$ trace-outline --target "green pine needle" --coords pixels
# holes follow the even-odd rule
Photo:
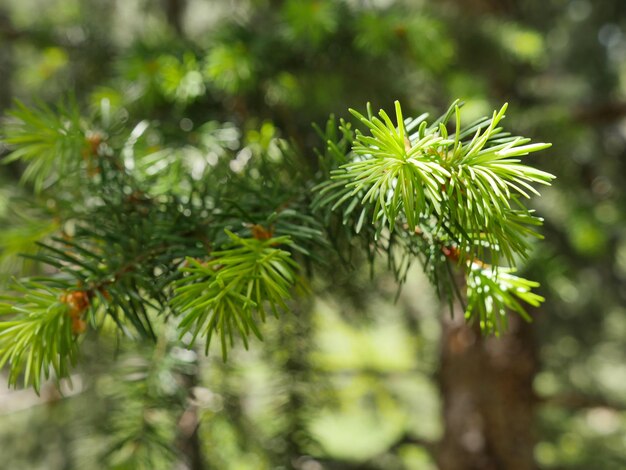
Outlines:
[[[7,364],[11,367],[8,378],[10,386],[16,386],[21,381],[24,386],[32,385],[36,392],[40,391],[43,380],[53,376],[57,381],[62,378],[68,377],[71,366],[75,365],[78,353],[78,344],[74,332],[68,304],[61,301],[63,291],[57,287],[53,287],[32,281],[15,284],[12,289],[19,295],[13,297],[3,296],[0,305],[0,317],[7,318],[0,321],[0,368]]]
[[[491,267],[482,267],[473,263],[467,279],[467,306],[465,315],[467,319],[471,321],[475,319],[479,322],[482,331],[498,335],[507,329],[507,310],[515,311],[527,321],[531,320],[520,300],[534,307],[539,306],[545,299],[530,290],[537,287],[539,283],[515,276],[513,268],[503,268],[495,269]]]
[[[349,110],[366,128],[366,133],[356,130],[350,146],[346,146],[346,132],[336,144],[330,139],[325,159],[331,178],[316,185],[313,209],[318,212],[326,212],[325,219],[330,220],[329,213],[340,212],[343,224],[359,235],[367,218],[375,228],[375,240],[371,241],[388,254],[390,265],[397,265],[391,244],[402,240],[407,248],[406,238],[397,237],[381,242],[385,232],[406,231],[432,245],[439,254],[435,256],[423,247],[418,249],[427,273],[444,272],[435,265],[449,262],[438,250],[444,248],[456,251],[456,264],[465,271],[469,280],[468,293],[469,317],[479,311],[484,330],[498,332],[505,323],[491,312],[501,312],[505,306],[526,317],[524,309],[514,297],[533,305],[543,300],[529,291],[535,284],[518,278],[515,291],[499,290],[497,295],[477,297],[478,288],[470,283],[480,281],[473,267],[485,260],[492,262],[494,275],[511,276],[508,270],[496,267],[503,258],[512,267],[521,258],[528,257],[531,238],[542,238],[535,230],[543,221],[521,202],[539,193],[534,184],[549,185],[554,176],[521,162],[520,157],[548,148],[551,144],[541,143],[531,144],[528,138],[512,136],[499,127],[507,108],[506,103],[489,118],[483,118],[463,128],[461,116],[461,104],[457,101],[438,119],[428,125],[428,115],[405,119],[399,102],[395,103],[395,123],[383,109],[375,117],[368,106],[367,117],[354,110]],[[402,269],[394,270],[401,282],[411,261],[405,261]],[[454,115],[454,132],[446,127]],[[441,281],[438,274],[429,277],[438,285]],[[326,131],[326,136],[337,138],[339,134]],[[329,162],[334,156],[336,163],[334,170]]]
[[[14,108],[7,114],[11,118],[4,129],[6,137],[2,141],[15,149],[4,161],[7,163],[18,159],[28,163],[21,180],[33,184],[35,191],[39,192],[57,181],[62,177],[67,178],[79,168],[83,162],[81,153],[85,144],[85,134],[81,124],[81,117],[76,104],[72,101],[66,106],[62,105],[52,108],[42,104],[37,107],[29,108],[17,100]]]
[[[234,346],[234,333],[239,333],[247,349],[251,332],[260,339],[263,339],[257,324],[265,320],[267,306],[277,317],[279,309],[287,309],[286,301],[291,298],[291,289],[296,283],[297,264],[292,260],[289,252],[282,250],[277,246],[291,244],[290,237],[275,237],[263,240],[253,238],[245,239],[227,231],[232,243],[232,247],[212,253],[212,257],[204,263],[192,258],[187,258],[187,266],[180,269],[186,275],[177,282],[171,305],[173,309],[181,314],[180,330],[182,335],[188,332],[192,333],[192,344],[200,334],[206,338],[206,348],[207,354],[213,335],[219,335],[221,343],[222,357],[226,360],[229,347]]]

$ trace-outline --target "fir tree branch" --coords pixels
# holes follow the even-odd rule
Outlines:
[[[284,141],[274,143],[274,157],[260,147],[246,148],[247,158],[235,172],[225,159],[197,179],[180,159],[154,156],[137,142],[149,126],[143,121],[128,131],[105,119],[105,131],[88,131],[75,107],[58,109],[17,107],[6,141],[16,147],[9,159],[27,162],[26,176],[38,191],[52,186],[60,176],[58,168],[76,175],[80,193],[55,185],[60,225],[70,221],[73,233],[40,241],[40,252],[27,255],[57,270],[42,283],[25,280],[2,308],[16,317],[0,324],[1,365],[10,364],[12,386],[24,370],[25,380],[39,389],[42,377],[65,376],[76,355],[76,337],[90,324],[95,330],[106,312],[126,334],[128,323],[142,336],[154,338],[153,313],[172,311],[180,317],[180,337],[206,338],[206,352],[214,335],[219,336],[224,360],[239,334],[247,348],[251,333],[262,339],[259,327],[269,311],[285,310],[299,279],[300,264],[325,260],[332,244],[348,264],[357,238],[371,265],[381,252],[401,286],[413,261],[419,260],[432,283],[445,297],[460,296],[449,267],[452,260],[467,276],[467,319],[477,319],[485,331],[499,333],[506,325],[505,308],[526,316],[521,301],[537,306],[543,299],[530,291],[538,284],[513,276],[514,268],[498,267],[501,258],[512,266],[531,249],[527,237],[539,237],[534,228],[543,222],[521,202],[537,192],[532,184],[549,184],[553,176],[521,163],[518,157],[549,147],[504,132],[500,126],[506,107],[465,127],[461,126],[460,105],[456,102],[429,126],[426,115],[405,119],[397,102],[394,121],[382,109],[375,117],[368,105],[367,116],[350,111],[365,130],[354,129],[351,122],[329,120],[324,131],[317,129],[328,141],[327,151],[318,154],[321,168],[309,202],[310,175],[303,171],[299,154]],[[41,334],[56,330],[64,332],[54,342]],[[446,127],[453,116],[456,123],[453,133]]]
[[[81,124],[81,117],[75,102],[70,101],[68,105],[60,105],[54,109],[42,104],[35,108],[29,108],[17,101],[15,107],[8,114],[10,118],[4,130],[6,135],[1,141],[15,148],[4,161],[7,163],[18,160],[24,161],[27,165],[22,177],[24,181],[32,183],[37,193],[59,180],[61,176],[68,177],[77,171],[82,162],[81,153],[85,145],[85,132]]]
[[[520,198],[538,194],[532,183],[549,184],[554,176],[521,163],[517,157],[548,148],[550,144],[529,144],[530,139],[511,136],[498,126],[506,110],[506,104],[490,118],[484,118],[462,128],[459,102],[453,103],[446,113],[429,126],[426,114],[415,119],[404,119],[397,101],[395,124],[382,109],[376,118],[368,107],[368,117],[351,111],[370,132],[366,135],[357,130],[352,141],[345,123],[341,123],[339,145],[328,138],[327,161],[336,160],[336,169],[329,169],[332,178],[313,188],[318,193],[313,202],[313,210],[326,213],[326,221],[332,212],[341,210],[343,226],[350,226],[358,236],[368,217],[375,228],[373,244],[386,252],[398,280],[402,280],[410,261],[398,270],[393,256],[392,237],[385,241],[383,233],[403,230],[423,241],[417,249],[425,270],[436,287],[443,284],[448,294],[452,293],[453,276],[442,276],[447,259],[452,259],[468,277],[466,318],[471,319],[477,317],[484,331],[499,333],[505,326],[505,306],[528,319],[519,299],[536,307],[544,299],[529,291],[538,284],[512,275],[514,268],[498,268],[500,258],[505,258],[510,265],[515,265],[517,257],[526,257],[530,248],[528,237],[541,237],[533,230],[543,222],[523,205]],[[446,126],[453,115],[456,122],[454,134],[450,135]],[[406,256],[412,256],[411,241],[402,245]],[[326,135],[338,139],[339,133],[327,131]],[[395,237],[395,244],[404,237]]]
[[[84,331],[84,322],[82,318],[89,305],[81,295],[61,289],[64,283],[49,285],[31,280],[15,284],[12,289],[22,295],[15,297],[2,296],[4,302],[0,304],[0,316],[9,318],[0,322],[0,368],[6,364],[10,365],[9,384],[16,387],[21,378],[24,386],[32,385],[38,394],[43,380],[50,378],[53,372],[56,380],[69,376],[70,367],[75,365],[78,352],[76,336]]]
[[[266,319],[266,303],[274,315],[278,317],[278,309],[287,309],[286,301],[291,298],[290,289],[295,285],[297,265],[291,258],[290,253],[276,247],[290,243],[289,237],[272,237],[265,233],[257,238],[245,239],[239,237],[231,232],[227,232],[232,241],[232,247],[213,252],[210,259],[203,263],[191,258],[187,258],[187,266],[180,269],[186,276],[176,282],[176,288],[171,303],[172,308],[182,315],[180,326],[181,334],[192,333],[192,345],[200,333],[207,338],[205,349],[207,354],[213,335],[219,335],[223,359],[227,358],[228,347],[234,345],[234,332],[239,333],[246,349],[250,333],[262,339],[257,323]],[[259,315],[259,319],[255,318],[255,313]]]

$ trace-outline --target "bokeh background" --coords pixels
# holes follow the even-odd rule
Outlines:
[[[200,141],[219,158],[221,149],[270,148],[285,137],[315,158],[313,148],[322,146],[310,123],[324,123],[330,113],[347,117],[347,107],[362,109],[367,101],[390,110],[394,99],[401,99],[405,113],[442,112],[455,97],[465,101],[464,116],[471,121],[509,101],[507,128],[536,140],[552,142],[554,147],[531,158],[533,164],[559,177],[533,204],[544,219],[543,235],[523,273],[541,282],[545,305],[533,312],[535,321],[525,330],[519,352],[534,392],[528,396],[533,465],[547,469],[614,470],[626,468],[626,3],[622,0],[230,0],[1,0],[0,5],[0,115],[14,100],[55,102],[71,92],[86,109],[105,100],[133,120],[146,119],[159,124],[151,140],[156,149],[165,142],[193,153]],[[438,447],[449,425],[441,388],[446,365],[441,359],[446,311],[416,268],[395,303],[396,287],[381,268],[374,281],[359,267],[352,271],[338,267],[331,284],[320,281],[314,296],[294,307],[294,312],[266,325],[266,341],[236,352],[228,363],[178,348],[166,330],[161,345],[118,344],[103,337],[88,340],[71,388],[58,393],[51,386],[38,397],[28,390],[9,390],[0,382],[0,469],[60,469],[140,468],[132,456],[144,444],[146,468],[185,468],[183,461],[157,443],[177,441],[186,416],[178,412],[179,388],[194,387],[194,417],[200,423],[192,439],[176,445],[211,469],[436,469]],[[0,264],[3,279],[27,269],[15,254],[32,250],[32,242],[55,228],[53,220],[13,211],[7,201],[24,191],[18,186],[19,166],[0,167]],[[134,432],[142,438],[130,445],[115,445],[117,436]],[[512,413],[509,432],[519,424]]]

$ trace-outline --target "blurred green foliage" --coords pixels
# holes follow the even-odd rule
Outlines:
[[[229,2],[188,0],[177,14],[156,0],[111,1],[83,0],[6,0],[0,7],[0,106],[7,107],[15,97],[30,105],[37,100],[56,101],[70,90],[94,112],[150,121],[150,130],[138,137],[138,144],[158,151],[166,141],[179,143],[175,155],[158,155],[192,167],[217,160],[226,147],[240,152],[231,166],[245,168],[246,148],[274,148],[288,134],[304,150],[320,145],[310,122],[323,123],[327,115],[372,101],[375,109],[400,98],[408,110],[442,110],[453,98],[462,97],[468,122],[509,100],[514,131],[554,144],[551,158],[537,164],[559,177],[559,185],[545,190],[536,207],[547,224],[523,275],[540,280],[547,302],[535,316],[534,327],[541,368],[534,381],[538,400],[536,461],[543,469],[614,469],[626,467],[626,145],[626,3],[619,0],[432,1],[244,0]],[[213,469],[326,468],[435,469],[431,446],[442,434],[436,385],[439,329],[437,302],[423,280],[413,272],[397,304],[393,304],[394,288],[384,276],[374,286],[362,269],[352,273],[337,269],[319,288],[335,287],[281,322],[267,325],[265,349],[234,350],[229,364],[187,352],[164,340],[159,348],[117,347],[114,334],[86,338],[80,366],[64,399],[48,388],[40,399],[26,391],[0,391],[0,450],[5,467],[37,469],[141,468],[172,468],[183,413],[192,407],[201,419],[196,441]],[[22,271],[16,253],[33,250],[30,241],[55,229],[55,209],[42,200],[36,208],[14,198],[22,190],[13,184],[21,168],[4,166],[0,196],[2,277]],[[153,437],[135,443],[138,427]],[[158,177],[152,190],[159,194]]]

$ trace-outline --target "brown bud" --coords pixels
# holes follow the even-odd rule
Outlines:
[[[257,224],[251,226],[251,229],[253,237],[258,240],[267,240],[273,237],[273,231],[270,229],[266,229],[262,226]]]
[[[77,335],[85,332],[87,328],[87,324],[82,318],[78,317],[72,317],[72,332]]]

